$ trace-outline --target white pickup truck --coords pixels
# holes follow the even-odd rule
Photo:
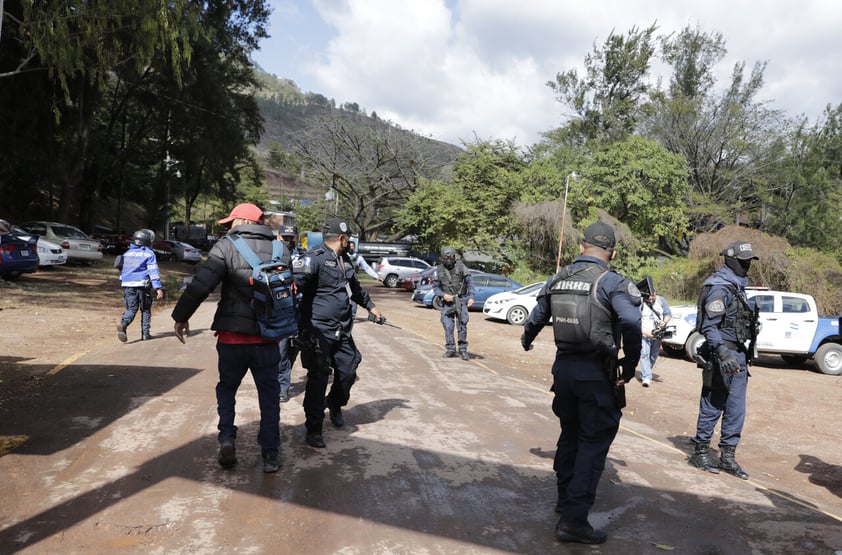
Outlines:
[[[840,319],[836,317],[819,317],[814,297],[804,294],[769,290],[764,288],[746,288],[746,294],[751,305],[759,307],[759,321],[761,325],[757,341],[758,354],[779,355],[788,363],[800,364],[812,357],[821,372],[831,375],[842,375],[842,338],[840,334]],[[704,336],[695,331],[697,306],[672,307],[672,319],[669,323],[668,332],[662,341],[662,346],[667,354],[678,356],[685,354],[691,358],[700,345],[705,341]]]

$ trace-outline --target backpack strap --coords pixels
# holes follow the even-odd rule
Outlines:
[[[273,245],[272,262],[281,263],[283,259],[284,247],[284,242],[279,240],[273,240]]]
[[[239,252],[252,268],[253,270],[260,266],[260,261],[244,240],[239,235],[236,234],[232,235],[225,235],[225,237],[232,241],[232,242]],[[273,255],[274,253],[274,246],[273,248]]]
[[[261,263],[256,254],[252,251],[243,238],[236,234],[231,235],[224,236],[231,240],[239,252],[250,265],[254,271],[262,266],[268,265]],[[283,241],[272,240],[272,258],[271,262],[274,264],[279,264],[283,261],[284,245]]]

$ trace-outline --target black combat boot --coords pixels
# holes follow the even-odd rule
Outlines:
[[[748,480],[749,476],[740,466],[735,459],[735,452],[736,446],[721,445],[719,446],[721,454],[719,464],[719,468],[743,480]]]
[[[721,471],[714,462],[709,449],[709,441],[696,443],[694,454],[689,457],[688,463],[692,466],[700,468],[711,473],[717,474]]]

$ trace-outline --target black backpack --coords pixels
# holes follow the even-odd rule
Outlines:
[[[288,267],[282,265],[284,245],[282,241],[274,240],[272,259],[262,263],[242,238],[235,234],[225,236],[231,240],[244,259],[249,263],[253,270],[250,280],[252,287],[252,296],[251,305],[255,312],[259,326],[261,338],[275,340],[288,338],[297,335],[298,331],[292,273]]]

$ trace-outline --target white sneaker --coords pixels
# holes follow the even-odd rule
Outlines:
[[[642,386],[645,387],[649,387],[649,386],[651,383],[651,379],[643,379],[642,382]]]

